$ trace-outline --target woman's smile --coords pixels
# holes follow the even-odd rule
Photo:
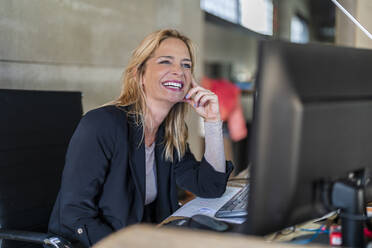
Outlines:
[[[163,82],[162,81],[162,85],[166,88],[172,91],[182,91],[182,90],[184,86],[184,82],[179,80],[167,80]]]

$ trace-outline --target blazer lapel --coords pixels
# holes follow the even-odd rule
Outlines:
[[[162,124],[158,130],[156,141],[155,150],[155,158],[157,170],[157,185],[158,191],[156,208],[156,212],[157,222],[160,222],[171,214],[170,190],[171,186],[170,175],[171,166],[171,162],[165,161],[164,154],[165,145],[164,142],[164,124]]]
[[[157,185],[158,191],[156,207],[156,213],[157,221],[160,222],[171,214],[173,210],[170,192],[177,192],[175,186],[171,182],[171,175],[172,162],[166,162],[164,158],[164,150],[165,146],[164,141],[164,123],[159,128],[156,139],[155,150],[155,158],[157,169]],[[145,182],[146,176],[145,171],[146,167],[145,162],[145,147],[144,142],[141,142],[143,130],[141,126],[136,125],[134,116],[128,114],[129,132],[129,163],[133,176],[134,183],[142,203],[142,209],[139,209],[137,213],[139,220],[142,220],[143,212],[143,208],[145,200]]]
[[[140,126],[135,123],[134,116],[128,114],[129,130],[129,161],[130,167],[134,177],[133,177],[138,194],[139,193],[142,205],[143,207],[145,200],[145,151],[144,142],[141,142],[142,136],[142,126]]]

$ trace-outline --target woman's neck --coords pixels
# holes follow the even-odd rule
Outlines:
[[[155,140],[156,134],[159,127],[164,120],[168,114],[172,106],[168,105],[162,105],[154,103],[149,103],[148,101],[147,112],[145,118],[145,125],[144,129],[145,135],[145,142],[146,146],[151,146],[151,145]]]

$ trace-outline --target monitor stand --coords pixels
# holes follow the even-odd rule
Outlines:
[[[346,181],[338,181],[333,184],[332,191],[332,206],[341,209],[340,213],[342,232],[342,245],[346,247],[364,247],[364,232],[365,210],[365,206],[364,187],[357,184],[353,182],[345,180]]]

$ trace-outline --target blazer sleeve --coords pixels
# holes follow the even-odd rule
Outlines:
[[[215,170],[207,161],[204,156],[200,162],[196,160],[194,156],[191,152],[188,145],[187,150],[182,160],[174,165],[175,167],[174,171],[177,185],[182,188],[187,190],[200,197],[207,198],[214,198],[222,196],[225,191],[228,178],[233,169],[233,165],[230,161],[226,161],[226,172],[222,173]]]
[[[100,197],[100,191],[101,187],[104,182],[106,175],[114,149],[116,136],[113,116],[101,109],[89,112],[83,117],[71,139],[66,156],[66,162],[62,178],[62,182],[60,194],[60,222],[63,227],[68,229],[73,232],[75,237],[85,245],[90,246],[109,234],[113,232],[113,228],[103,221],[98,212],[98,201]]]

